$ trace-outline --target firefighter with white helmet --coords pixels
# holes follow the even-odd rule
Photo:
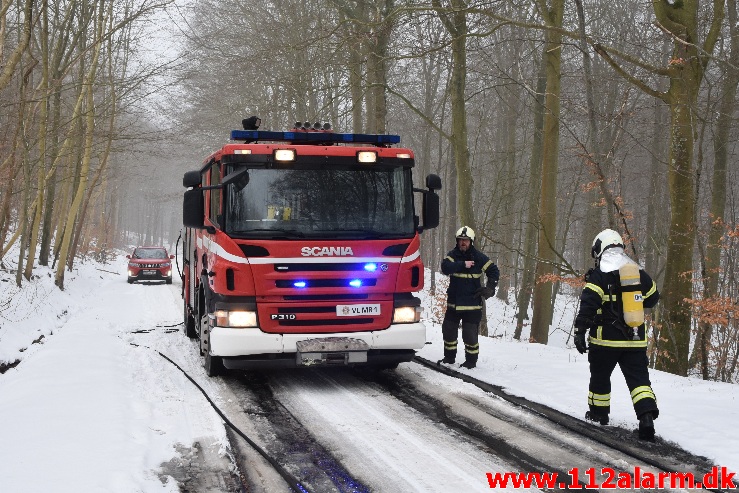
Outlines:
[[[444,258],[441,265],[441,272],[451,277],[447,291],[447,307],[442,325],[444,344],[444,357],[439,363],[453,364],[456,359],[459,323],[462,322],[462,336],[465,347],[465,361],[461,366],[472,370],[476,365],[479,353],[478,330],[481,319],[484,300],[494,295],[499,278],[499,269],[487,256],[474,247],[475,233],[469,226],[462,226],[456,233],[456,246]],[[484,288],[480,282],[483,274],[487,277],[487,283]]]
[[[639,438],[653,441],[655,432],[653,421],[659,414],[655,395],[650,383],[648,368],[646,329],[644,323],[644,308],[653,308],[660,298],[656,285],[649,275],[624,252],[624,243],[619,233],[607,228],[596,236],[593,242],[591,252],[596,264],[585,276],[586,283],[580,298],[580,308],[575,320],[576,330],[574,340],[577,350],[582,354],[589,350],[588,358],[590,370],[587,419],[604,425],[609,423],[611,382],[610,377],[616,365],[620,367],[630,391],[634,409],[639,421]],[[589,330],[589,347],[586,341],[586,334]]]

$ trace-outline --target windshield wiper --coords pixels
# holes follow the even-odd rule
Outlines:
[[[281,233],[298,237],[305,238],[305,233],[296,229],[269,228],[258,228],[254,229],[239,231],[235,233],[248,234],[255,232],[266,233]]]
[[[353,235],[358,233],[364,235],[364,238],[370,239],[391,238],[407,236],[402,233],[396,232],[386,232],[368,229],[343,229],[341,230],[334,230],[333,233],[340,235],[345,234],[349,235]]]

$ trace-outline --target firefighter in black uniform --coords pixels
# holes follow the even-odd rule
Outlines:
[[[659,293],[654,282],[647,273],[625,254],[623,241],[619,233],[613,230],[607,229],[597,235],[593,243],[591,252],[595,262],[595,268],[589,270],[585,277],[586,283],[580,298],[580,308],[575,321],[576,332],[574,340],[577,350],[582,354],[589,350],[588,358],[590,370],[587,419],[605,425],[609,420],[611,383],[610,378],[615,366],[619,365],[629,388],[634,409],[639,420],[639,438],[653,441],[655,432],[653,421],[659,414],[655,395],[650,383],[648,368],[646,329],[643,320],[643,308],[653,308],[659,300]],[[586,333],[589,329],[589,348],[586,344]],[[637,313],[640,317],[632,318],[633,313]]]
[[[465,362],[460,366],[470,369],[475,368],[479,353],[478,330],[482,315],[482,305],[484,300],[494,295],[499,278],[499,268],[485,255],[474,247],[475,234],[471,227],[464,226],[456,232],[456,247],[442,260],[441,269],[443,274],[451,276],[447,293],[447,307],[442,325],[442,331],[444,343],[444,358],[438,362],[450,364],[455,362],[457,350],[458,329],[461,320],[462,324],[462,336],[465,347]],[[483,272],[487,277],[487,285],[482,288],[481,279]]]

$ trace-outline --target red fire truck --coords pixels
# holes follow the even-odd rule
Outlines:
[[[411,294],[423,288],[423,266],[420,256],[419,232],[438,226],[440,177],[428,174],[425,189],[415,189],[412,183],[413,151],[392,146],[400,142],[399,136],[333,133],[327,126],[302,124],[290,131],[233,130],[230,142],[209,156],[200,170],[185,173],[182,184],[188,189],[184,195],[183,289],[185,332],[189,338],[198,339],[207,375],[214,376],[223,370],[324,365],[372,365],[389,368],[410,360],[425,343],[425,327],[420,321],[420,300]],[[414,192],[421,194],[420,217],[415,213]]]

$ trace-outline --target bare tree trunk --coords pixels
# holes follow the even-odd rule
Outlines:
[[[528,317],[528,309],[533,291],[535,280],[536,251],[539,226],[539,205],[541,177],[543,127],[545,110],[545,96],[547,80],[546,73],[546,59],[543,53],[537,78],[536,91],[534,98],[534,131],[530,161],[530,178],[528,196],[527,218],[525,230],[523,271],[521,285],[517,299],[518,311],[516,315],[517,322],[514,334],[515,339],[520,340],[524,322]]]
[[[712,180],[712,190],[709,234],[701,261],[701,276],[703,280],[703,299],[707,300],[717,295],[721,255],[721,239],[724,233],[727,190],[728,149],[731,144],[730,131],[736,106],[737,85],[739,81],[739,71],[735,68],[739,63],[739,35],[736,0],[726,0],[730,37],[730,63],[726,67],[727,74],[724,78],[719,112],[716,123],[716,131],[714,139],[714,166]],[[700,320],[695,350],[700,360],[702,377],[706,380],[710,379],[709,366],[709,347],[712,334],[712,325],[708,322]]]
[[[96,24],[96,42],[89,71],[84,78],[85,82],[78,103],[84,98],[86,104],[83,154],[79,184],[66,219],[65,231],[61,243],[60,258],[55,277],[55,283],[60,289],[64,290],[64,273],[73,233],[74,222],[83,199],[87,183],[93,148],[95,109],[92,84],[95,79],[102,42],[100,41],[103,30],[105,14],[100,7]]]
[[[541,279],[552,273],[555,259],[557,215],[556,213],[557,203],[556,197],[557,187],[559,140],[559,116],[560,112],[562,35],[558,31],[548,30],[545,34],[544,56],[547,62],[547,84],[545,102],[546,112],[544,116],[541,185],[541,196],[539,208],[540,228],[538,242],[538,261],[536,271],[536,281],[533,298],[533,315],[531,333],[531,341],[547,345],[550,321],[552,317],[552,282],[541,282]],[[564,0],[552,0],[550,9],[541,1],[540,12],[549,26],[562,27]]]
[[[470,165],[470,156],[468,140],[466,102],[467,52],[466,48],[467,36],[466,0],[450,0],[452,10],[447,13],[440,13],[440,19],[445,27],[452,37],[451,45],[452,53],[452,72],[450,86],[452,121],[451,143],[453,151],[456,170],[457,185],[456,189],[457,215],[461,224],[477,229],[472,203],[472,194],[474,186],[474,180]],[[433,5],[441,11],[441,6],[438,0],[434,0]]]
[[[706,53],[712,53],[720,32],[723,16],[723,2],[714,3],[713,22],[704,42],[701,53],[696,45],[686,45],[676,40],[670,72],[670,86],[667,96],[671,111],[671,132],[669,166],[669,188],[671,208],[670,230],[667,247],[667,265],[665,271],[662,338],[665,342],[657,362],[657,368],[674,374],[686,376],[688,371],[689,348],[692,318],[690,305],[684,300],[692,300],[692,255],[695,244],[696,230],[694,221],[695,202],[692,165],[694,144],[693,129],[694,112],[698,94],[708,60]],[[689,2],[675,8],[658,3],[654,4],[658,20],[679,39],[697,40],[698,8],[697,3]]]

